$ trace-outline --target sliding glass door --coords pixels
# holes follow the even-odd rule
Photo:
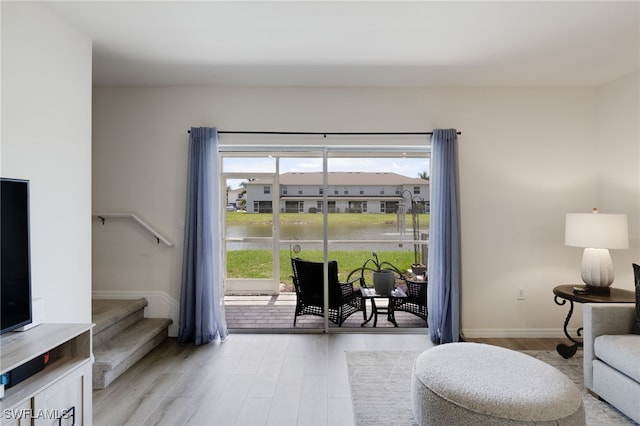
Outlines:
[[[225,286],[228,328],[263,329],[293,329],[296,297],[292,280],[291,258],[322,262],[336,260],[340,281],[346,281],[351,272],[362,266],[375,252],[381,260],[393,263],[399,270],[406,271],[416,263],[426,263],[428,239],[429,207],[428,152],[423,148],[398,152],[386,148],[381,151],[324,147],[295,148],[279,146],[267,151],[229,151],[221,153],[225,192],[224,208]],[[321,317],[306,315],[297,317],[295,330],[338,330],[338,325]],[[362,328],[363,312],[356,312],[341,325],[341,329],[370,328],[371,322]],[[426,327],[426,322],[409,317],[398,319],[398,327]],[[393,327],[385,318],[379,318],[377,327]]]

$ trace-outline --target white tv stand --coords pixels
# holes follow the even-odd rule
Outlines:
[[[92,324],[48,324],[44,323],[24,332],[10,332],[0,337],[0,374],[4,374],[45,353],[49,353],[49,361],[42,370],[14,386],[5,390],[4,396],[0,401],[1,425],[92,425],[92,361],[91,334]]]

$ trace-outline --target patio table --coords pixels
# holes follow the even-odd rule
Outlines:
[[[398,327],[395,317],[395,312],[394,314],[392,299],[397,298],[407,298],[406,294],[399,288],[395,288],[391,294],[387,295],[383,295],[376,293],[375,289],[362,287],[361,290],[362,297],[364,300],[363,304],[366,304],[366,300],[370,300],[372,309],[368,318],[366,318],[366,306],[365,309],[365,320],[361,325],[362,328],[373,319],[373,327],[376,327],[379,313],[387,315],[387,320],[392,323],[396,327]],[[385,306],[378,306],[375,299],[387,299],[389,303]]]

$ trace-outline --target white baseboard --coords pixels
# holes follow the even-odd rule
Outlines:
[[[179,302],[164,292],[160,291],[92,291],[92,297],[96,299],[129,299],[146,298],[149,304],[145,309],[144,316],[150,318],[169,318],[174,321],[170,326],[168,332],[170,337],[177,337],[178,332],[179,312]]]
[[[463,333],[465,337],[472,338],[560,338],[565,337],[563,330],[561,328],[539,329],[471,329],[463,328]]]

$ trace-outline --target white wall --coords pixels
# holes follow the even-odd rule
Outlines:
[[[29,179],[31,183],[31,243],[32,289],[34,297],[44,299],[44,321],[89,323],[91,319],[91,74],[92,49],[91,41],[64,23],[41,4],[30,2],[2,2],[2,108],[1,176]]]
[[[127,223],[104,225],[94,220],[94,291],[159,291],[178,301],[179,297],[187,138],[186,130],[191,126],[213,126],[229,130],[344,131],[412,131],[454,127],[461,131],[460,158],[463,277],[463,328],[468,336],[528,336],[559,335],[567,308],[555,306],[551,289],[559,283],[580,283],[581,250],[564,246],[564,213],[584,210],[601,199],[602,178],[597,152],[600,146],[599,119],[603,94],[595,88],[448,88],[440,89],[185,87],[95,87],[94,92],[93,201],[94,211],[133,211],[146,218],[177,243],[171,250],[151,243],[150,238]],[[637,152],[638,139],[626,129],[618,143]],[[612,89],[608,110],[613,115],[620,103]],[[625,152],[611,153],[610,165],[625,160]],[[524,288],[526,300],[516,300],[517,288]],[[621,283],[630,288],[626,275],[620,272]],[[637,209],[630,219],[638,222]],[[638,183],[631,189],[638,193]]]
[[[611,250],[616,276],[614,286],[628,288],[632,287],[633,279],[631,263],[640,263],[640,72],[637,72],[599,88],[598,96],[599,140],[597,162],[600,176],[599,195],[600,207],[603,212],[616,213],[626,213],[629,220],[630,250]]]

